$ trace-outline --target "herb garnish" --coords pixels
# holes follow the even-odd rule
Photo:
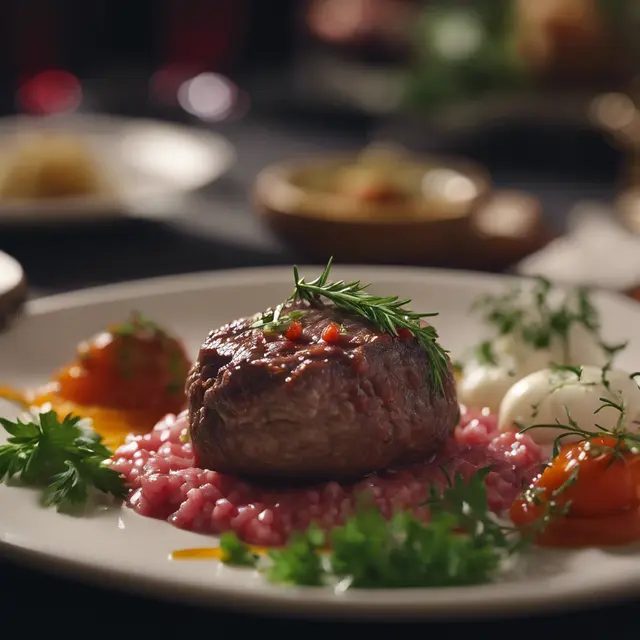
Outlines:
[[[293,267],[295,288],[287,303],[299,300],[316,305],[322,297],[343,311],[357,315],[371,322],[381,331],[397,336],[399,329],[409,329],[430,358],[431,369],[436,388],[441,394],[444,390],[444,378],[448,369],[448,352],[439,345],[437,330],[432,326],[421,326],[420,319],[439,315],[435,313],[416,313],[405,308],[412,300],[401,300],[396,296],[376,296],[366,291],[370,284],[363,284],[359,281],[345,283],[344,281],[329,282],[329,276],[333,258],[330,258],[321,275],[308,283],[300,277],[297,266]],[[301,312],[295,311],[285,315],[281,315],[286,303],[283,303],[274,309],[263,314],[250,326],[254,328],[262,327],[268,329],[274,326],[281,331],[281,323],[295,320],[292,314]]]
[[[146,333],[150,336],[161,337],[169,337],[164,329],[155,322],[151,320],[138,311],[133,311],[127,320],[116,326],[111,329],[112,334],[119,337],[123,337],[132,336],[140,332]]]
[[[553,441],[553,458],[559,454],[563,439],[572,436],[588,441],[608,436],[617,439],[616,447],[606,448],[601,447],[593,448],[592,453],[599,455],[605,450],[611,449],[611,453],[620,453],[622,447],[633,453],[640,452],[640,434],[629,432],[622,427],[626,415],[626,411],[622,402],[615,402],[602,396],[599,400],[602,404],[595,410],[594,415],[607,408],[612,408],[620,413],[615,427],[608,429],[596,423],[597,431],[588,431],[580,427],[577,422],[570,414],[569,409],[565,406],[567,421],[563,424],[559,419],[553,424],[536,424],[525,426],[515,423],[521,434],[534,429],[554,429],[562,432]]]
[[[302,310],[296,310],[283,314],[285,303],[281,303],[272,310],[268,310],[263,313],[258,315],[255,321],[251,324],[251,328],[262,328],[265,333],[283,333],[290,327],[293,322],[298,320],[304,316],[306,312]]]
[[[427,502],[431,514],[428,522],[421,521],[408,511],[397,513],[390,521],[385,519],[377,508],[363,503],[354,516],[327,534],[312,525],[307,531],[293,534],[287,546],[269,551],[265,570],[267,578],[272,582],[316,586],[332,583],[358,588],[437,587],[481,584],[491,581],[498,571],[502,559],[527,547],[533,539],[533,533],[544,527],[551,517],[549,513],[529,532],[499,524],[488,510],[485,478],[490,468],[478,470],[467,482],[457,473],[441,491],[433,487]],[[222,536],[223,563],[262,568],[258,557],[232,533]]]
[[[251,328],[262,328],[267,332],[281,332],[286,330],[290,324],[303,316],[305,312],[301,310],[296,310],[283,314],[286,304],[298,300],[303,300],[316,305],[321,297],[327,299],[336,307],[344,311],[358,315],[371,322],[380,330],[397,336],[399,328],[409,329],[430,357],[434,381],[439,392],[444,392],[443,382],[448,366],[447,352],[437,343],[438,335],[433,326],[421,326],[420,319],[439,315],[435,313],[416,313],[404,308],[411,300],[399,300],[397,296],[375,296],[366,291],[370,284],[363,285],[358,281],[347,283],[343,281],[329,282],[328,280],[333,260],[331,257],[321,275],[308,283],[300,277],[297,267],[293,266],[295,289],[291,296],[283,303],[259,315],[251,325]]]
[[[583,287],[568,292],[557,306],[553,306],[550,298],[553,291],[553,285],[547,278],[537,277],[530,298],[524,297],[521,287],[512,288],[504,293],[496,295],[490,294],[477,299],[472,306],[472,310],[480,313],[483,321],[493,327],[499,336],[517,334],[525,344],[536,350],[549,348],[554,338],[561,340],[566,356],[568,349],[569,332],[572,326],[580,324],[595,336],[600,347],[611,359],[627,346],[627,342],[616,344],[607,344],[600,337],[600,321],[598,312],[589,298],[589,291]]]
[[[477,359],[480,364],[496,366],[498,363],[494,350],[492,342],[487,340],[482,342],[477,346],[476,351]]]
[[[254,566],[258,559],[257,555],[253,553],[249,547],[241,542],[233,532],[223,532],[220,537],[220,548],[226,563],[235,566]]]
[[[122,476],[103,464],[114,454],[103,443],[100,435],[84,427],[80,417],[68,415],[61,421],[53,410],[31,414],[23,420],[11,421],[0,417],[0,424],[10,436],[5,445],[0,446],[0,483],[17,477],[24,485],[44,488],[43,503],[47,506],[55,506],[58,510],[87,502],[91,488],[122,499],[126,494],[126,489]]]

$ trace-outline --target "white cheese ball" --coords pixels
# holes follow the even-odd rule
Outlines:
[[[516,422],[522,427],[540,424],[555,424],[568,425],[568,413],[581,429],[592,432],[599,431],[598,425],[606,429],[613,429],[619,426],[629,431],[640,433],[640,424],[633,424],[640,416],[640,389],[629,373],[621,370],[605,370],[603,379],[603,369],[595,366],[582,366],[580,378],[573,372],[565,370],[543,369],[527,376],[515,383],[504,396],[499,409],[499,427],[501,431],[513,430]],[[528,432],[534,441],[542,445],[551,443],[561,433],[561,429],[539,428]],[[615,407],[605,407],[596,413],[603,404],[602,397],[624,408],[624,416]],[[580,438],[571,436],[564,439],[570,441]]]
[[[496,413],[504,396],[517,379],[504,367],[471,365],[464,371],[457,388],[459,402],[470,407],[488,407],[492,413]]]
[[[458,396],[461,403],[468,406],[487,407],[493,412],[497,412],[504,397],[514,383],[532,373],[548,368],[552,365],[592,365],[602,367],[607,363],[607,356],[594,335],[582,325],[575,324],[570,328],[566,342],[558,337],[552,340],[548,348],[535,349],[516,334],[501,336],[491,343],[491,353],[496,360],[496,364],[489,364],[473,359],[465,365],[458,387]]]

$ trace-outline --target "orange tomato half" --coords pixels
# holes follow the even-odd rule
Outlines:
[[[510,510],[510,517],[517,526],[527,527],[540,520],[551,500],[557,508],[566,507],[567,515],[554,517],[536,539],[537,543],[546,546],[569,547],[622,545],[640,540],[640,455],[631,452],[615,437],[605,436],[569,445],[563,449],[520,499],[516,500]]]

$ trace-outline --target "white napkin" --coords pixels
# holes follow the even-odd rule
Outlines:
[[[625,230],[606,206],[596,203],[586,202],[579,205],[571,212],[568,222],[568,231],[566,235],[553,241],[543,249],[520,262],[516,268],[518,274],[528,276],[540,275],[555,281],[575,286],[579,285],[621,290],[627,289],[640,284],[640,237]]]

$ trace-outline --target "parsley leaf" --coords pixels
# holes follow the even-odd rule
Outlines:
[[[80,417],[69,414],[62,421],[53,410],[32,415],[30,420],[23,421],[19,419],[14,422],[0,418],[0,424],[10,436],[5,445],[0,446],[0,483],[16,477],[25,485],[43,487],[43,505],[61,510],[65,508],[86,503],[92,489],[124,499],[127,491],[122,476],[103,463],[112,456],[112,451],[105,446],[100,435],[82,426]]]
[[[313,526],[303,533],[297,533],[293,535],[288,545],[282,549],[269,551],[271,565],[267,570],[267,577],[271,582],[310,586],[322,586],[325,572],[322,562],[321,550],[325,542],[324,532]]]
[[[271,582],[315,586],[336,582],[358,588],[399,588],[473,585],[490,582],[497,572],[504,557],[524,548],[528,542],[515,536],[513,528],[500,525],[493,518],[488,508],[485,481],[489,468],[478,471],[468,482],[458,473],[441,492],[434,487],[427,502],[431,512],[429,522],[423,522],[408,511],[398,512],[388,521],[372,503],[362,502],[355,514],[327,535],[313,525],[307,531],[294,534],[286,546],[269,552],[266,576]],[[231,533],[222,535],[221,542],[224,546],[223,563],[256,566],[255,561],[245,563],[246,557],[252,557],[251,549]]]
[[[220,540],[220,548],[222,552],[222,558],[225,563],[236,566],[255,566],[257,560],[257,556],[251,552],[251,548],[241,542],[234,533],[230,532],[221,533]]]

